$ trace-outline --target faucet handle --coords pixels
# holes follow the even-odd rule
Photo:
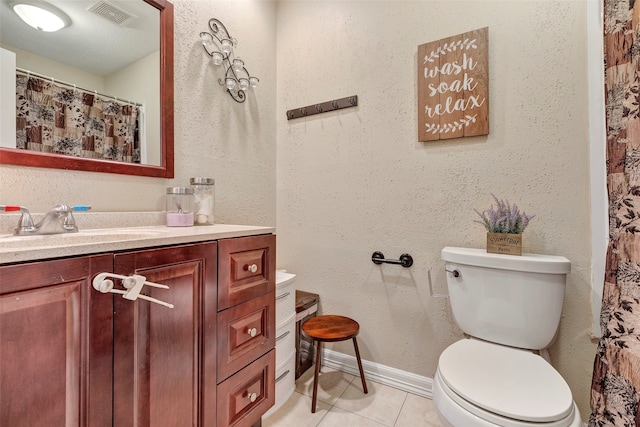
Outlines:
[[[0,212],[14,212],[21,211],[21,209],[27,209],[20,206],[14,205],[0,205]]]
[[[21,212],[21,216],[19,222],[16,232],[33,230],[35,227],[33,220],[27,208],[22,206],[10,205],[0,205],[0,212]]]
[[[78,231],[75,221],[75,219],[73,216],[71,211],[69,211],[66,215],[66,216],[63,223],[63,227],[68,230]]]
[[[61,212],[64,215],[63,226],[64,229],[71,232],[76,232],[78,231],[73,214],[73,209],[67,205],[61,204],[53,208],[53,210]]]
[[[65,208],[64,212],[67,212],[63,225],[65,229],[69,230],[78,231],[73,214],[73,212],[78,212],[76,211],[85,212],[91,210],[91,205],[76,205],[72,207],[65,205],[58,205],[62,208]]]

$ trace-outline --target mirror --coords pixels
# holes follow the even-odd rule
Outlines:
[[[124,5],[132,6],[135,1],[136,6],[143,5],[148,11],[136,9],[136,13],[150,13],[159,19],[159,34],[155,37],[159,38],[159,97],[159,106],[150,106],[149,110],[156,108],[158,112],[156,121],[158,129],[151,129],[147,134],[159,136],[149,139],[149,144],[159,143],[156,164],[140,164],[79,157],[4,147],[0,148],[0,164],[6,164],[50,168],[101,172],[144,176],[172,178],[174,174],[173,151],[174,127],[173,118],[173,50],[174,26],[173,6],[168,0],[127,0]],[[9,13],[15,15],[6,0],[2,0],[3,16]],[[103,56],[97,48],[88,59],[90,63],[96,63],[98,56]],[[37,37],[47,34],[28,27],[22,23],[26,31],[35,32]],[[3,23],[1,43],[5,44],[6,40],[4,31],[7,26]],[[127,42],[132,44],[144,37],[140,34],[140,38],[129,38]],[[95,31],[85,36],[89,40],[95,39]],[[88,3],[83,2],[85,10],[98,1]],[[126,44],[117,46],[119,50],[128,51]],[[61,10],[64,3],[78,3],[80,2],[59,1]],[[74,46],[66,46],[63,50],[74,50]],[[38,74],[47,75],[46,71],[33,71]],[[101,3],[116,4],[118,1],[106,2]],[[63,62],[62,57],[56,58],[58,62]],[[62,78],[55,77],[63,81],[69,81]]]

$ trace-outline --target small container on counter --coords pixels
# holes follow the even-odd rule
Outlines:
[[[213,225],[214,223],[215,184],[215,180],[210,178],[205,178],[198,177],[189,179],[194,191],[194,207],[195,217],[194,221],[196,225]]]
[[[166,225],[172,227],[177,227],[194,226],[194,216],[193,203],[194,191],[192,188],[180,187],[168,187],[166,191]]]

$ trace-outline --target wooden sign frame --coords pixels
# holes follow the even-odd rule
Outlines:
[[[475,30],[418,46],[418,141],[423,142],[489,134],[488,49],[488,27]]]

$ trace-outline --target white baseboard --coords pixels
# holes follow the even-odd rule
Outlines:
[[[368,361],[362,359],[362,364],[366,379],[375,382],[386,385],[421,396],[429,398],[433,398],[433,379],[428,377],[422,376],[391,367]],[[359,376],[359,371],[355,357],[327,349],[322,349],[322,365],[328,367],[357,376]]]

